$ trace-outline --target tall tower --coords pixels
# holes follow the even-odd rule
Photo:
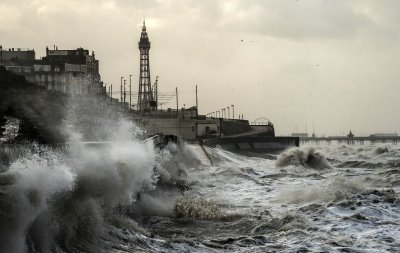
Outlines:
[[[140,40],[138,44],[140,52],[140,66],[139,87],[137,109],[141,111],[142,113],[147,112],[154,110],[157,106],[154,100],[151,84],[150,71],[149,60],[149,56],[150,42],[146,30],[145,22],[143,22],[143,25]]]

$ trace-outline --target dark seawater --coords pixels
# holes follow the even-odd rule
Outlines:
[[[213,162],[213,167],[198,145],[169,146],[164,150],[155,149],[152,143],[136,140],[132,132],[133,126],[123,121],[114,142],[106,144],[72,144],[60,147],[29,145],[15,147],[1,146],[2,168],[0,175],[0,252],[400,252],[400,145],[331,145],[290,149],[272,159],[245,157],[217,148],[205,148]]]

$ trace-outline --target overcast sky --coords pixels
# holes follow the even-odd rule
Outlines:
[[[119,86],[120,76],[133,75],[135,91],[138,85],[139,59],[138,41],[144,17],[151,43],[150,58],[152,82],[158,74],[160,91],[171,94],[178,85],[181,106],[188,107],[195,104],[195,84],[199,86],[199,110],[204,114],[235,104],[235,116],[242,113],[246,119],[253,120],[259,117],[267,117],[274,123],[277,134],[288,134],[294,132],[312,131],[314,125],[316,134],[333,135],[347,133],[350,129],[357,135],[379,132],[400,132],[400,98],[400,42],[400,14],[400,1],[350,0],[246,0],[240,1],[208,0],[0,0],[0,44],[7,48],[34,48],[38,57],[44,56],[46,46],[57,45],[59,49],[74,49],[80,47],[95,51],[96,58],[100,60],[100,71],[104,82],[114,84],[114,92]],[[163,108],[175,106],[173,102]]]

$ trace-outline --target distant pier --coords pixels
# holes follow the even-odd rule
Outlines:
[[[370,136],[358,137],[352,136],[354,137],[344,136],[333,136],[331,137],[300,137],[300,143],[303,144],[309,144],[309,143],[318,145],[321,143],[330,144],[334,142],[341,144],[363,144],[366,142],[368,142],[372,144],[379,143],[388,143],[397,144],[400,140],[400,136]]]

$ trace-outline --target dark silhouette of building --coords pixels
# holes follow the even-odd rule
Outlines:
[[[155,111],[157,108],[157,103],[155,100],[155,95],[151,85],[150,69],[149,58],[150,42],[147,33],[145,23],[144,21],[143,24],[140,40],[138,44],[140,52],[140,67],[139,86],[137,106],[137,110],[139,110],[142,114],[146,112]]]

